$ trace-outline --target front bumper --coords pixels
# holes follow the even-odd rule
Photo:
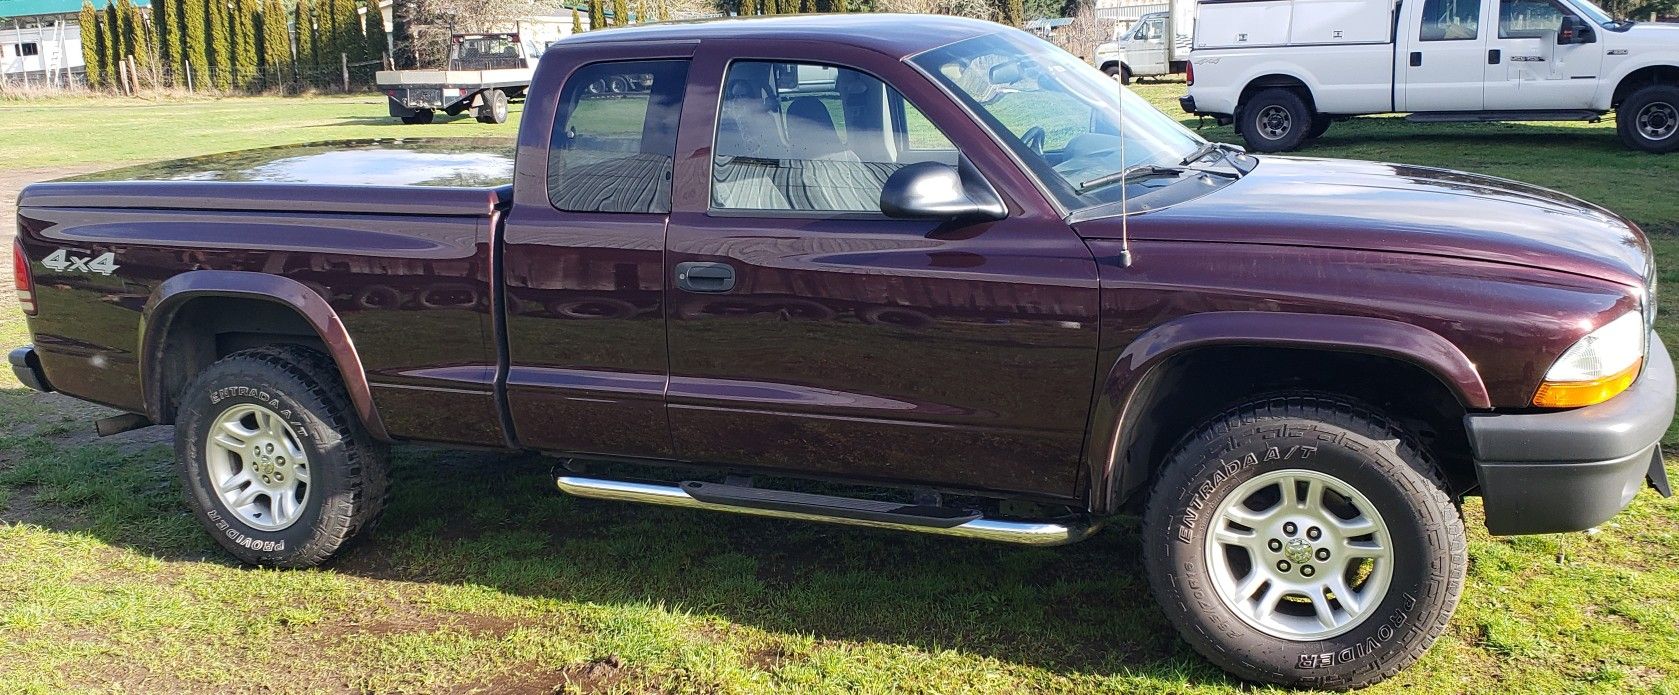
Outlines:
[[[1602,404],[1570,410],[1529,414],[1469,414],[1465,420],[1486,513],[1486,525],[1494,536],[1576,531],[1594,527],[1623,510],[1647,482],[1664,496],[1672,496],[1663,465],[1660,441],[1674,417],[1676,384],[1673,362],[1661,340],[1652,333],[1645,371],[1628,390]]]
[[[23,385],[36,391],[47,392],[54,391],[42,370],[40,361],[32,346],[24,346],[12,350],[9,354],[9,360],[15,376]]]

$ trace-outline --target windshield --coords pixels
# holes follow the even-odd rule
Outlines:
[[[1587,16],[1588,20],[1601,25],[1607,25],[1617,23],[1613,17],[1590,0],[1571,0],[1577,9]]]
[[[956,94],[994,134],[1016,153],[1069,210],[1119,201],[1124,182],[1116,180],[1112,185],[1084,186],[1137,165],[1177,166],[1206,142],[1091,66],[1053,45],[1020,32],[1006,32],[965,40],[918,55],[910,61]]]

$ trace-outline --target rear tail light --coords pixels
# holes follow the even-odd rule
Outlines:
[[[1193,62],[1186,62],[1186,86],[1193,86],[1195,80]]]
[[[37,314],[37,309],[33,292],[33,286],[30,267],[21,243],[14,241],[14,278],[16,294],[23,310],[26,315],[33,316]]]

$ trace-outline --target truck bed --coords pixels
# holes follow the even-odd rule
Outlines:
[[[506,140],[373,140],[281,147],[147,165],[32,185],[19,196],[20,241],[25,257],[38,262],[62,251],[65,264],[38,266],[36,281],[41,313],[32,323],[42,367],[57,390],[158,418],[168,418],[140,387],[142,374],[157,358],[157,347],[139,344],[140,326],[168,315],[172,297],[184,291],[237,296],[240,292],[285,297],[307,316],[310,305],[339,323],[366,370],[362,411],[387,413],[383,426],[391,437],[441,431],[444,440],[493,444],[501,442],[492,393],[496,354],[491,335],[493,220],[511,189],[513,146]],[[449,418],[424,423],[399,414],[437,412],[427,406],[439,388],[451,391]],[[110,254],[108,264],[88,262]]]

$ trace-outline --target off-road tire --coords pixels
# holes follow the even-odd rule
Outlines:
[[[1145,507],[1143,534],[1145,562],[1151,586],[1167,618],[1193,648],[1230,673],[1249,681],[1339,690],[1364,687],[1394,675],[1420,658],[1448,625],[1462,589],[1467,562],[1464,529],[1459,511],[1445,492],[1444,478],[1425,452],[1395,423],[1357,404],[1324,395],[1292,394],[1265,398],[1226,411],[1191,432],[1168,458]],[[1266,634],[1247,623],[1226,605],[1215,588],[1203,545],[1218,504],[1243,483],[1269,471],[1301,469],[1333,475],[1366,495],[1387,523],[1393,548],[1392,581],[1374,611],[1347,632],[1317,641],[1296,641]]]
[[[1671,119],[1679,110],[1679,86],[1665,85],[1651,85],[1638,89],[1625,99],[1616,112],[1617,132],[1623,144],[1630,148],[1652,153],[1663,154],[1679,151],[1679,127]],[[1660,109],[1664,112],[1663,121],[1666,125],[1666,134],[1658,139],[1646,130],[1649,123],[1641,124],[1640,117],[1648,109]]]
[[[1240,108],[1241,132],[1249,149],[1254,151],[1268,153],[1292,151],[1305,143],[1313,125],[1314,113],[1294,90],[1283,88],[1270,88],[1259,92]]]
[[[374,527],[385,504],[389,487],[387,447],[375,441],[356,417],[333,363],[319,352],[296,346],[271,346],[234,353],[206,368],[183,392],[176,422],[176,460],[187,503],[196,518],[219,544],[242,562],[255,565],[291,568],[318,566],[332,558],[342,548]],[[222,412],[242,404],[256,404],[281,414],[296,432],[308,459],[311,490],[295,523],[277,532],[262,531],[242,522],[212,489],[205,463],[208,430]]]

